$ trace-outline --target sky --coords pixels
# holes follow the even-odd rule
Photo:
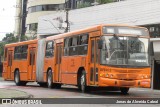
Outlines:
[[[3,0],[3,1],[1,0],[0,5],[0,41],[2,40],[6,33],[11,33],[9,32],[13,33],[15,25],[15,18],[16,12],[15,14],[16,10],[16,0]]]

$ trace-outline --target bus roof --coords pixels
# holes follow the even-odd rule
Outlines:
[[[47,37],[46,40],[58,39],[63,38],[70,36],[71,36],[84,33],[89,32],[100,30],[103,26],[116,26],[127,27],[138,28],[142,28],[147,30],[147,28],[143,27],[135,26],[120,24],[101,24],[99,25],[98,25],[86,28],[82,29],[69,32],[61,34],[59,34],[52,36]]]
[[[37,42],[38,39],[34,39],[36,40],[32,40],[19,42],[8,44],[5,45],[5,47],[12,47],[22,45],[32,44]]]

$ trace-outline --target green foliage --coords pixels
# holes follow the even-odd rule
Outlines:
[[[21,41],[26,41],[30,39],[25,35],[22,35],[21,38],[20,42]]]
[[[77,8],[83,8],[91,6],[91,3],[89,2],[85,2],[83,3],[79,3],[77,6]]]
[[[98,3],[103,4],[114,2],[114,0],[97,0]]]
[[[6,34],[6,35],[2,40],[0,43],[0,56],[3,56],[4,52],[4,47],[6,44],[15,43],[19,41],[19,38],[14,36],[14,34],[10,33],[8,34]],[[28,40],[28,37],[24,35],[21,36],[21,41],[25,41]]]
[[[0,56],[3,56],[4,52],[4,47],[6,43],[4,42],[0,42]]]
[[[83,8],[91,6],[91,4],[95,2],[95,0],[85,0],[85,2],[80,2],[77,4],[77,8]],[[98,2],[100,4],[104,4],[114,2],[116,0],[96,0],[96,2]]]
[[[7,36],[3,38],[2,41],[6,43],[6,44],[11,43],[13,43],[18,42],[18,38],[13,35],[15,34],[10,33],[5,35]]]

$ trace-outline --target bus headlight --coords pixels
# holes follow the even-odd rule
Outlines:
[[[100,76],[101,77],[105,74],[101,73]]]

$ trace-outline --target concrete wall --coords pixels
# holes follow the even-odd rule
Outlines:
[[[54,14],[57,12],[55,11],[37,11],[39,12],[28,13],[26,19],[26,25],[27,25],[34,23],[38,23],[38,19],[41,15],[42,16],[50,14]],[[60,4],[65,3],[65,0],[28,0],[27,8],[34,6],[50,4]],[[37,33],[36,31],[30,31],[28,26],[27,26],[26,33],[27,36],[31,37],[38,34]]]
[[[70,29],[71,31],[84,28],[95,25],[100,24],[120,24],[139,25],[145,25],[149,24],[160,23],[159,16],[160,18],[160,0],[126,0],[128,1],[124,1],[112,3],[101,5],[85,8],[73,10],[69,11],[69,20],[71,24],[70,25]],[[39,23],[38,28],[38,34],[41,35],[58,33],[58,32],[59,20],[52,20],[55,19],[57,17],[62,17],[63,21],[63,23],[65,23],[66,17],[65,13],[61,13],[56,14],[53,14],[40,17],[38,23]],[[50,20],[50,23],[46,22],[45,22],[41,19],[45,19]],[[59,29],[63,34],[64,30],[63,29]],[[53,25],[57,27],[57,29],[54,27],[53,26]]]
[[[14,33],[15,31],[14,36],[19,36],[21,32],[21,20],[22,12],[21,14],[22,10],[22,0],[16,0],[16,8],[15,21],[15,28]]]

